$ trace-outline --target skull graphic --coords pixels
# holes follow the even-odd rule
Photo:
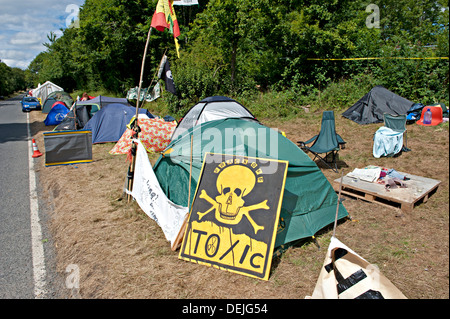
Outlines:
[[[220,194],[215,199],[218,204],[219,202],[219,214],[215,216],[219,221],[229,223],[236,219],[237,216],[241,207],[245,205],[243,198],[245,196],[251,192],[255,186],[256,180],[255,176],[251,170],[245,166],[239,165],[234,165],[226,168],[221,172],[217,179],[216,184],[217,189]]]
[[[219,175],[216,182],[217,191],[220,193],[214,200],[207,194],[205,190],[202,190],[199,197],[209,202],[213,206],[204,213],[197,212],[200,220],[211,211],[215,208],[215,218],[220,222],[231,225],[236,225],[241,222],[243,216],[245,215],[250,222],[256,234],[258,230],[263,230],[265,226],[258,226],[249,214],[250,211],[260,209],[270,209],[267,205],[267,200],[255,205],[245,206],[245,201],[243,198],[252,191],[256,183],[256,178],[252,170],[245,166],[241,165],[232,165],[224,169]]]

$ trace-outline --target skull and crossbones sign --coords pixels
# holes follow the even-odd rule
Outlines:
[[[258,225],[249,214],[250,211],[261,209],[268,210],[267,199],[255,205],[246,206],[243,198],[252,191],[256,183],[256,178],[252,170],[245,166],[241,165],[232,165],[224,169],[219,175],[216,182],[216,186],[219,194],[215,199],[211,198],[203,188],[198,198],[204,199],[213,206],[204,213],[198,212],[199,220],[215,209],[215,218],[220,222],[231,225],[236,225],[241,222],[243,216],[245,215],[253,227],[255,234],[260,230],[264,230],[264,226]]]

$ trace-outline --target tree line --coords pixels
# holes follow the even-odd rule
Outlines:
[[[180,27],[180,59],[176,54],[173,37],[169,32],[152,31],[146,62],[144,87],[150,84],[163,53],[167,51],[178,95],[164,94],[163,99],[173,113],[181,112],[200,99],[212,95],[227,95],[249,101],[263,95],[286,105],[331,102],[336,108],[348,106],[349,101],[359,98],[373,86],[379,84],[410,100],[424,103],[449,102],[449,60],[436,58],[449,56],[449,10],[447,0],[420,0],[376,1],[352,0],[315,1],[305,0],[199,0],[199,6],[174,6]],[[69,90],[97,91],[101,89],[123,96],[129,89],[138,85],[144,46],[157,0],[86,0],[80,11],[78,27],[64,29],[61,37],[48,36],[47,49],[34,59],[28,69],[35,83],[49,80]]]
[[[20,90],[24,90],[27,86],[28,82],[26,78],[25,72],[19,68],[12,68],[10,67],[0,60],[0,96],[7,96],[11,94]]]

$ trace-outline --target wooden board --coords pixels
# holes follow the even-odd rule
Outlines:
[[[400,188],[400,187],[387,191],[384,184],[373,183],[346,176],[343,177],[342,186],[342,194],[351,196],[371,202],[375,202],[383,205],[400,207],[402,211],[407,213],[412,211],[416,203],[421,202],[426,202],[431,194],[435,192],[438,187],[441,183],[441,181],[423,177],[400,172],[399,173],[410,179],[403,181],[407,188]],[[339,192],[340,183],[341,179],[339,178],[334,181],[333,186],[335,191]]]

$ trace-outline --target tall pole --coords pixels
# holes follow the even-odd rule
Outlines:
[[[148,32],[148,33],[142,61],[140,77],[136,105],[136,111],[135,120],[133,128],[134,132],[134,138],[138,138],[139,129],[138,128],[138,117],[139,111],[140,93],[143,81],[143,77],[146,57],[152,29],[151,25]],[[128,190],[131,191],[133,186],[134,172],[135,167],[136,149],[136,144],[132,141],[131,155],[132,153],[132,161],[129,168],[127,176],[128,176]],[[127,199],[129,203],[131,199],[131,195],[128,194]]]
[[[146,43],[142,60],[141,70],[140,77],[139,85],[138,90],[138,94],[136,104],[136,121],[138,117],[139,102],[140,100],[140,93],[143,81],[143,77],[145,64],[146,57],[148,49],[149,42],[150,40],[151,32],[153,28],[150,26],[147,37]]]

